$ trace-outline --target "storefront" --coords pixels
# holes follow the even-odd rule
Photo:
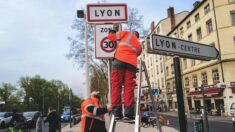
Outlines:
[[[220,115],[222,111],[223,113],[224,111],[224,105],[223,92],[224,88],[210,87],[208,87],[204,89],[204,95],[206,110],[208,114],[213,115]],[[202,111],[203,101],[202,92],[198,90],[194,90],[196,91],[190,91],[188,94],[188,102],[191,102],[191,104],[189,104],[189,108],[191,107],[190,111],[191,113],[200,114]]]

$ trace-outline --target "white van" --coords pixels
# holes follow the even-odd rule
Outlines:
[[[230,112],[231,116],[235,116],[235,103],[232,103],[230,108]]]

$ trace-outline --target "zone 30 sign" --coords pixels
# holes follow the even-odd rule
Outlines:
[[[117,45],[116,43],[108,40],[106,36],[108,35],[109,29],[110,31],[113,27],[113,25],[111,24],[107,24],[103,25],[96,25],[95,28],[95,54],[96,58],[100,59],[107,58],[113,58]]]

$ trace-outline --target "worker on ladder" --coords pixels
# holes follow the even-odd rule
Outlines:
[[[117,47],[112,64],[111,77],[112,97],[111,95],[112,103],[112,112],[114,115],[116,120],[122,119],[127,120],[133,120],[134,118],[134,106],[135,102],[134,91],[136,84],[135,80],[136,76],[137,66],[137,58],[141,53],[142,49],[140,43],[138,39],[140,34],[136,31],[132,32],[126,31],[122,31],[118,32],[118,26],[117,26],[113,29],[115,30],[110,30],[108,35],[107,38],[111,41],[118,41]],[[125,106],[124,113],[124,118],[123,119],[122,109],[122,100],[121,96],[122,90],[122,84],[124,87],[124,108]]]
[[[86,99],[81,105],[82,116],[81,123],[82,124],[81,128],[81,132],[107,132],[106,128],[105,127],[105,123],[104,114],[111,110],[111,105],[106,108],[101,108],[101,106],[99,103],[100,96],[98,91],[93,91],[91,94],[91,98]]]

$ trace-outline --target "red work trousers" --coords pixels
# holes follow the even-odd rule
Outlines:
[[[122,104],[122,100],[121,96],[122,92],[122,86],[124,86],[124,91],[123,95],[124,101],[124,106],[127,107],[134,105],[135,102],[134,97],[134,91],[136,84],[135,77],[136,79],[136,74],[133,70],[125,69],[112,69],[111,73],[111,77],[112,93],[112,106],[121,106]]]

